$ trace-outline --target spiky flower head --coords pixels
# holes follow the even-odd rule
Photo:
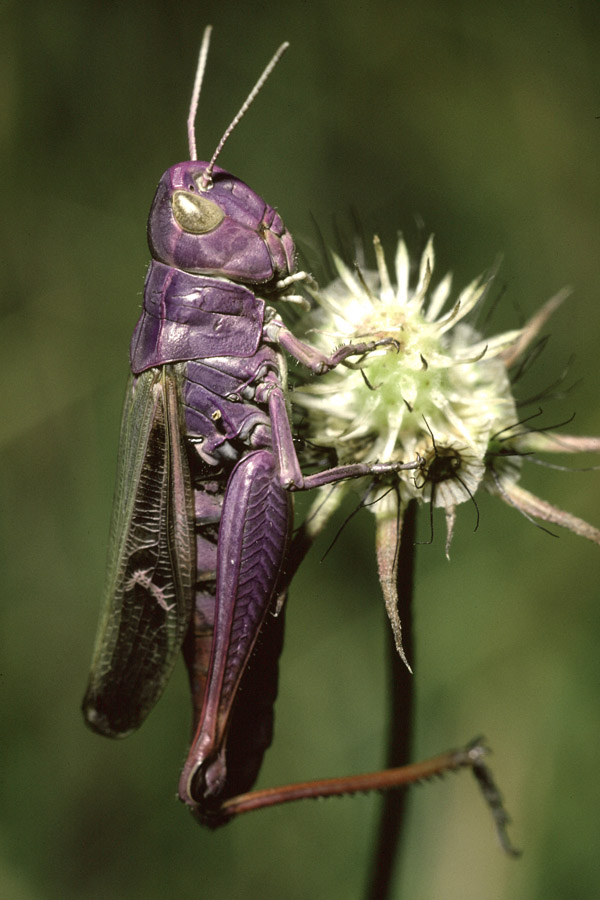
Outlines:
[[[480,486],[500,497],[526,515],[561,525],[600,544],[600,531],[530,494],[518,485],[524,455],[539,452],[600,451],[600,439],[571,437],[535,429],[535,416],[529,421],[519,414],[510,384],[509,369],[518,362],[551,314],[570,292],[564,290],[548,301],[524,327],[484,339],[467,319],[486,295],[494,276],[476,278],[452,301],[450,274],[432,288],[434,252],[431,238],[420,259],[416,284],[411,287],[409,254],[401,238],[395,255],[395,278],[392,282],[378,237],[373,238],[377,270],[349,269],[338,257],[333,258],[339,277],[322,290],[310,290],[319,307],[305,322],[312,341],[331,353],[332,345],[359,342],[385,342],[358,361],[341,366],[322,377],[308,381],[294,392],[294,402],[303,408],[310,438],[316,444],[334,448],[340,463],[414,461],[414,469],[401,471],[372,485],[368,504],[376,518],[379,574],[399,653],[404,657],[397,611],[396,569],[403,511],[410,499],[445,509],[448,553],[457,505],[473,499]],[[307,519],[312,536],[321,528],[349,487],[346,482],[334,493],[324,488]]]

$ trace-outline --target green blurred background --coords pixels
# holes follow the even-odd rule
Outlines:
[[[600,434],[598,347],[600,319],[600,139],[599,4],[595,2],[377,2],[133,3],[4,0],[0,13],[0,122],[2,146],[2,459],[2,566],[0,894],[4,900],[205,898],[360,898],[380,797],[303,804],[256,814],[212,835],[196,826],[174,796],[189,729],[188,695],[181,669],[142,731],[121,744],[105,741],[84,729],[79,711],[98,614],[129,340],[138,314],[147,259],[144,222],[161,171],[187,155],[185,121],[201,33],[207,21],[216,26],[197,128],[201,159],[210,152],[275,47],[286,38],[292,47],[220,161],[280,209],[289,228],[305,247],[317,246],[311,215],[328,231],[334,214],[343,220],[351,208],[391,246],[399,228],[417,245],[419,217],[437,236],[437,273],[453,268],[459,288],[504,253],[500,281],[506,290],[491,322],[494,331],[515,325],[565,283],[576,290],[547,329],[553,338],[520,395],[552,383],[574,353],[568,383],[580,380],[571,394],[546,406],[546,424],[578,414],[568,431]],[[479,533],[474,534],[474,509],[462,507],[451,563],[444,559],[441,521],[433,545],[419,548],[416,608],[417,756],[433,754],[483,732],[494,749],[493,767],[514,821],[512,837],[525,853],[517,863],[502,856],[481,799],[467,774],[414,789],[403,864],[394,895],[415,900],[514,900],[599,897],[598,830],[599,665],[598,548],[566,533],[553,539],[492,498],[483,497]],[[354,521],[322,564],[323,541],[299,574],[290,599],[275,741],[261,774],[261,785],[373,769],[382,764],[385,727],[385,626],[374,567],[372,519],[366,512]],[[524,485],[600,526],[600,472],[562,473],[529,465]]]

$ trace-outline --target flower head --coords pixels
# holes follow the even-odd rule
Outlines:
[[[351,270],[338,258],[333,257],[339,277],[324,289],[310,292],[319,305],[306,322],[315,342],[330,351],[331,344],[386,341],[364,357],[303,384],[294,392],[294,402],[304,409],[310,440],[335,449],[340,464],[356,461],[415,461],[414,469],[401,471],[371,485],[369,506],[376,518],[379,573],[398,648],[403,655],[395,589],[396,546],[400,536],[403,509],[410,500],[445,509],[449,550],[457,505],[473,499],[480,486],[497,495],[526,515],[563,526],[600,544],[600,531],[530,494],[518,485],[524,456],[538,452],[600,451],[600,439],[568,437],[535,428],[535,416],[523,420],[512,392],[509,371],[521,358],[553,311],[570,292],[564,290],[547,302],[525,327],[484,339],[466,318],[485,297],[494,276],[476,278],[452,301],[450,274],[431,289],[434,260],[433,243],[430,239],[421,257],[416,285],[411,287],[409,257],[404,240],[399,240],[395,260],[395,284],[391,280],[379,239],[374,237],[377,271]],[[345,483],[332,495],[326,490],[316,499],[309,521],[313,533],[319,530],[344,495]]]

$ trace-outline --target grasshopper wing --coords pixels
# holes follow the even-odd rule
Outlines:
[[[121,428],[120,453],[109,546],[109,562],[103,609],[83,710],[88,726],[109,737],[123,737],[138,727],[155,704],[169,679],[192,615],[195,557],[192,492],[186,450],[179,424],[177,367],[166,366],[147,370],[129,381]]]

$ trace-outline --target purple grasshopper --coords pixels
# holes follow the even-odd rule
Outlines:
[[[402,464],[349,465],[304,477],[295,452],[286,405],[284,350],[317,375],[379,344],[345,345],[328,358],[292,335],[270,304],[293,299],[292,285],[309,277],[296,271],[294,242],[277,212],[243,182],[214,164],[224,142],[252,101],[288,44],[278,50],[207,164],[196,159],[194,122],[210,31],[205,31],[188,123],[191,160],[172,167],[161,177],[149,216],[148,237],[152,258],[145,284],[143,310],[131,343],[131,371],[122,419],[120,457],[112,520],[105,602],[83,710],[90,728],[109,737],[125,736],[141,724],[162,693],[183,646],[194,702],[194,737],[180,781],[179,796],[203,822],[215,825],[227,819],[222,803],[252,787],[271,737],[282,619],[269,614],[287,582],[285,573],[292,518],[291,493],[354,477],[384,475],[402,469]]]

